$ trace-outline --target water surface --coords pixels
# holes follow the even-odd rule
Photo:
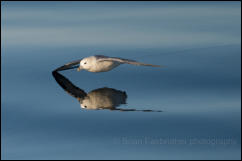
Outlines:
[[[1,91],[1,131],[1,145],[2,159],[241,159],[241,153],[241,30],[241,11],[240,2],[142,2],[1,2],[2,15],[1,30],[2,34],[1,75],[2,86]],[[77,87],[88,93],[105,87],[119,91],[125,91],[127,97],[125,101],[119,104],[118,108],[125,109],[134,109],[138,111],[102,110],[94,110],[82,109],[78,100],[66,92],[56,81],[52,74],[53,70],[65,63],[91,55],[98,54],[122,57],[146,63],[165,65],[165,68],[140,67],[128,65],[122,65],[110,72],[93,74],[86,71],[76,72],[75,70],[63,71],[59,73]],[[163,112],[145,112],[141,110],[151,110]]]

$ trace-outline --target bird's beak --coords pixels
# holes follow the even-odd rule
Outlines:
[[[83,69],[80,65],[77,69],[78,72]]]

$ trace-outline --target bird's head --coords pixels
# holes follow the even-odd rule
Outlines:
[[[92,58],[90,57],[89,57],[82,59],[80,62],[79,68],[76,70],[79,71],[83,69],[87,70],[90,69],[93,63],[92,62]]]

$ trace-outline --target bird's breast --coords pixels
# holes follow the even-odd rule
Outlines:
[[[111,70],[121,64],[119,62],[109,61],[100,61],[102,62],[98,62],[88,71],[93,72],[105,72]]]

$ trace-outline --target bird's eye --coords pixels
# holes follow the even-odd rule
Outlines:
[[[86,108],[87,108],[87,106],[83,106]]]
[[[86,64],[88,62],[83,63]]]

